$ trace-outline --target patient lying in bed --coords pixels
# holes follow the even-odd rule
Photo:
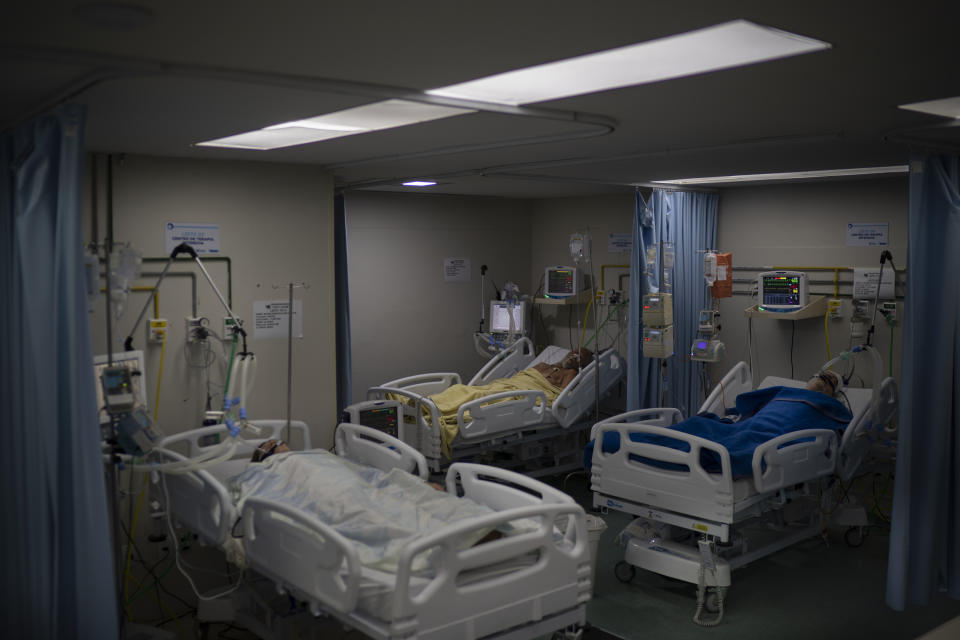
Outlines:
[[[833,397],[838,382],[833,372],[825,372],[811,379],[804,389],[776,386],[743,393],[737,396],[735,407],[724,416],[704,413],[670,426],[669,428],[722,444],[730,452],[733,479],[753,476],[752,463],[753,453],[757,446],[783,434],[808,429],[826,429],[842,431],[852,418],[847,408]],[[644,442],[682,450],[689,450],[686,443],[669,437],[643,433],[634,433],[629,436],[632,442]],[[702,449],[700,463],[709,473],[719,473],[721,469],[719,454]],[[615,453],[620,447],[619,432],[604,432],[601,450],[606,453]],[[684,465],[646,459],[631,454],[631,459],[656,467],[675,470],[687,470]],[[594,442],[586,446],[584,463],[589,470],[592,459]]]
[[[543,390],[548,404],[552,404],[561,392],[577,375],[580,369],[591,362],[593,355],[590,350],[582,348],[577,351],[570,351],[558,362],[550,364],[542,363],[521,371],[509,377],[498,379],[483,385],[474,385],[454,384],[443,391],[429,396],[440,412],[442,448],[447,457],[451,457],[451,443],[458,432],[457,415],[460,407],[465,403],[502,392],[518,390]],[[394,398],[405,401],[404,397]]]
[[[227,482],[239,513],[246,498],[252,496],[295,507],[311,514],[354,543],[362,565],[384,571],[395,571],[401,550],[412,541],[443,526],[469,518],[493,513],[492,509],[471,500],[454,496],[399,469],[386,472],[351,462],[324,450],[292,452],[282,442],[270,440],[262,444],[257,450],[273,452]],[[463,549],[500,536],[489,528],[480,528],[464,535],[460,542]],[[414,570],[429,569],[430,557],[417,557]],[[518,520],[499,533],[523,530],[525,524]],[[242,566],[242,558],[237,557],[240,549],[234,548],[230,560]]]

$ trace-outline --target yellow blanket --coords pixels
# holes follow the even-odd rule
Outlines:
[[[495,380],[488,384],[471,386],[459,384],[453,385],[439,393],[429,396],[441,413],[441,429],[442,449],[447,458],[451,458],[451,443],[458,433],[457,414],[461,404],[497,393],[514,390],[539,390],[545,393],[548,405],[553,403],[561,391],[548,382],[542,374],[534,369],[525,369],[510,377]],[[424,414],[429,414],[425,409]]]

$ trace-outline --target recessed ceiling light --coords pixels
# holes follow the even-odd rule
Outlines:
[[[421,187],[434,186],[438,183],[434,181],[408,181],[402,183],[403,186],[416,187]]]
[[[831,48],[828,43],[742,20],[738,20],[689,32],[614,49],[512,71],[428,91],[433,95],[515,105],[525,104],[648,83],[761,62]]]
[[[960,96],[900,105],[900,109],[909,110],[953,118],[960,118]]]
[[[198,146],[220,147],[267,150],[303,144],[367,132],[404,126],[474,112],[469,109],[395,99],[391,99],[320,116],[268,126],[264,129],[199,143]]]
[[[791,172],[735,175],[711,177],[700,177],[650,181],[655,184],[676,185],[692,185],[730,183],[762,181],[789,180],[874,175],[894,174],[907,173],[908,165],[895,165],[897,166],[872,167],[826,170],[818,170]]]
[[[155,15],[152,9],[136,4],[121,2],[113,2],[101,1],[83,3],[74,7],[73,14],[81,21],[93,26],[119,30],[124,30],[144,28],[152,25],[155,21]]]

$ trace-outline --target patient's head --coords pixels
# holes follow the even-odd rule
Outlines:
[[[592,361],[593,354],[589,349],[581,348],[578,350],[572,350],[566,354],[560,364],[562,368],[577,369],[587,365]]]
[[[807,382],[806,389],[819,392],[832,397],[834,396],[839,385],[839,377],[835,372],[829,371],[821,371]]]
[[[276,453],[282,453],[292,451],[286,443],[281,440],[271,439],[260,444],[253,452],[251,460],[255,462],[260,462],[272,455]]]

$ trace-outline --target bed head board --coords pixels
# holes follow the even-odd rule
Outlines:
[[[244,430],[238,437],[234,458],[244,458],[249,459],[254,449],[265,440],[276,439],[291,440],[290,444],[292,448],[305,450],[312,448],[308,426],[303,421],[290,421],[291,436],[287,437],[286,433],[287,421],[281,419],[249,420],[253,428]],[[229,428],[224,424],[219,424],[188,431],[166,437],[157,446],[179,453],[189,458],[195,457],[229,439]]]
[[[430,474],[425,456],[414,448],[382,431],[361,425],[350,423],[342,423],[337,426],[335,440],[337,454],[351,461],[375,467],[386,472],[396,467],[405,470],[426,480]]]

